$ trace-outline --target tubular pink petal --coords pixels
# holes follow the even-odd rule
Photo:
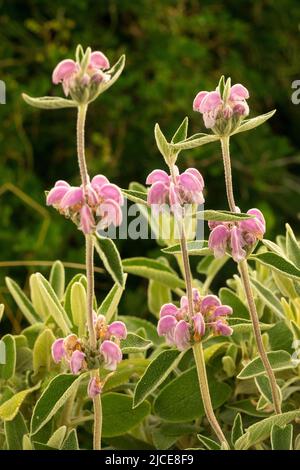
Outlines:
[[[204,91],[200,91],[196,96],[193,102],[193,110],[199,112],[200,110],[200,106],[203,100],[208,94],[210,92]]]
[[[54,84],[57,84],[68,78],[77,72],[79,68],[77,63],[74,61],[70,59],[66,59],[58,63],[53,72],[52,76],[52,80]]]
[[[162,204],[166,201],[166,197],[168,193],[169,188],[164,183],[160,182],[155,182],[151,187],[148,192],[147,201],[149,205],[158,204],[158,205]]]
[[[229,239],[230,235],[230,232],[226,226],[222,225],[218,225],[211,231],[208,242],[208,247],[214,252],[214,256],[217,258],[221,257],[225,255],[227,243]]]
[[[97,175],[93,177],[91,181],[91,185],[97,192],[103,185],[108,184],[109,184],[109,180],[103,175]]]
[[[127,335],[127,329],[125,324],[121,321],[115,321],[108,326],[108,333],[120,339],[126,339]]]
[[[171,315],[176,316],[176,315],[178,311],[178,307],[177,307],[173,304],[172,303],[168,303],[163,305],[160,310],[160,316],[161,318],[168,315],[168,316]]]
[[[174,331],[174,342],[179,350],[182,351],[186,349],[190,344],[190,327],[188,323],[184,320],[180,320],[177,324]]]
[[[74,206],[78,204],[82,204],[84,202],[83,189],[80,187],[71,187],[66,193],[62,200],[61,201],[60,206],[61,204],[61,208],[66,209],[70,207]]]
[[[201,313],[199,313],[194,316],[193,315],[194,333],[199,341],[200,338],[203,337],[205,333],[205,324],[204,319]]]
[[[188,301],[187,296],[182,296],[180,300],[180,309],[185,310],[183,311],[188,311]]]
[[[105,55],[100,51],[94,51],[93,53],[92,51],[90,58],[90,62],[89,67],[98,69],[97,68],[105,70],[110,68],[110,64],[109,61]]]
[[[157,182],[161,182],[167,184],[168,184],[170,180],[169,176],[165,171],[157,169],[158,170],[153,170],[148,176],[146,180],[146,183],[147,185],[152,184]]]
[[[233,314],[232,313],[232,308],[229,306],[225,305],[221,305],[221,306],[216,307],[215,311],[213,312],[212,317],[214,319],[218,317],[222,317]]]
[[[203,186],[200,182],[198,178],[193,175],[192,173],[184,172],[178,177],[180,185],[186,190],[190,192],[201,192],[203,188]]]
[[[100,187],[98,192],[99,196],[105,199],[113,200],[122,205],[124,201],[124,200],[123,196],[119,187],[114,184],[108,183],[109,184],[105,184]]]
[[[236,101],[233,107],[233,113],[242,116],[247,116],[249,113],[250,112],[248,104],[244,101]]]
[[[201,298],[200,294],[198,289],[194,288],[192,290],[193,302],[196,303],[200,302]]]
[[[72,355],[70,361],[70,367],[71,371],[73,374],[77,374],[84,366],[85,362],[85,355],[82,351],[76,350],[72,353]]]
[[[101,203],[97,211],[97,215],[101,215],[101,219],[97,227],[100,229],[103,229],[111,225],[117,226],[121,225],[122,221],[122,211],[119,204],[115,200],[111,200],[107,199],[105,202]]]
[[[221,304],[221,303],[218,297],[214,295],[207,295],[202,299],[201,304],[201,312],[203,315],[210,314],[212,310],[214,311],[217,306],[218,308]]]
[[[99,350],[100,352],[103,356],[104,362],[104,366],[107,370],[111,370],[112,371],[116,370],[118,363],[121,362],[122,358],[122,352],[119,346],[115,343],[109,340],[105,340],[101,345]]]
[[[70,187],[69,183],[63,180],[59,180],[55,183],[54,187],[59,187],[64,186],[68,188],[70,188]]]
[[[174,315],[166,315],[162,317],[161,317],[158,323],[157,328],[158,335],[161,336],[166,335],[173,331],[178,322],[177,321]]]
[[[80,223],[79,228],[84,234],[88,234],[93,232],[95,229],[95,221],[91,210],[90,207],[85,204],[80,210]]]
[[[52,357],[55,363],[59,363],[65,355],[64,340],[64,338],[59,338],[53,343],[51,349]]]
[[[212,91],[207,94],[203,99],[200,104],[199,109],[201,113],[208,113],[208,112],[216,110],[223,102],[220,95],[219,91]]]
[[[239,262],[246,258],[246,251],[242,249],[245,243],[243,239],[241,231],[235,226],[231,229],[231,244],[232,256],[234,260],[234,261]]]
[[[247,99],[249,98],[249,92],[246,87],[245,87],[241,84],[236,84],[231,87],[230,95],[229,99],[233,101],[235,101]]]
[[[217,320],[213,325],[213,329],[216,334],[224,335],[225,336],[229,336],[233,333],[233,329],[225,322],[224,322],[221,320]]]
[[[92,377],[89,382],[88,385],[87,391],[90,398],[94,398],[99,394],[102,392],[102,388],[100,380],[98,376],[96,377]]]
[[[204,182],[204,180],[200,172],[195,168],[189,168],[183,173],[189,173],[193,175],[194,177],[198,179],[201,186],[201,191],[202,191],[205,185]]]
[[[48,206],[51,205],[55,205],[59,204],[65,195],[69,190],[69,188],[65,186],[56,186],[50,190],[48,194],[46,199],[46,203]]]

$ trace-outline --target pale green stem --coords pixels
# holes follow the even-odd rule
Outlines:
[[[93,320],[93,309],[94,287],[94,245],[92,235],[85,235],[86,257],[87,294],[87,321],[89,336],[90,348],[95,349],[97,345],[96,335]],[[77,151],[79,168],[84,192],[86,195],[86,190],[90,180],[89,177],[86,163],[85,152],[85,124],[87,109],[87,105],[81,105],[78,107],[77,126]],[[102,414],[101,395],[99,394],[93,399],[94,415],[93,446],[94,450],[101,450],[102,419]],[[97,371],[90,372],[92,377],[100,373]]]
[[[271,389],[273,402],[276,414],[281,414],[281,400],[279,391],[277,386],[274,372],[271,366],[266,352],[264,346],[261,333],[259,324],[259,320],[253,295],[250,281],[247,261],[243,260],[238,264],[246,295],[247,299],[255,337],[257,346],[260,356],[268,377]]]
[[[269,380],[275,412],[280,415],[281,411],[281,401],[278,389],[277,387],[275,375],[270,364],[267,354],[265,350],[260,329],[258,316],[253,294],[249,276],[249,272],[247,260],[245,259],[238,264],[244,289],[246,296],[253,327],[254,336],[256,341],[258,351]],[[229,144],[229,137],[221,137],[221,143],[224,167],[226,190],[229,207],[232,212],[236,212],[236,207],[234,198],[232,178],[231,167],[231,162]]]
[[[194,356],[196,364],[200,390],[206,416],[211,426],[223,447],[229,449],[229,446],[218,422],[214,413],[211,400],[207,377],[204,357],[201,343],[197,343],[193,347]],[[193,314],[192,277],[189,260],[186,236],[185,233],[184,220],[177,218],[176,220],[178,225],[182,258],[188,303],[189,315],[192,320]],[[170,165],[170,172],[174,182],[175,182],[174,169],[172,165]]]

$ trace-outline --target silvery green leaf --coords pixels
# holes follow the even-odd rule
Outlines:
[[[174,134],[172,138],[171,142],[175,144],[186,139],[187,135],[188,127],[188,117],[185,117],[184,119]]]
[[[109,70],[105,72],[109,75],[110,75],[110,79],[107,81],[100,84],[98,92],[93,97],[90,101],[90,102],[94,101],[97,97],[112,86],[117,80],[121,74],[124,68],[126,59],[125,55],[122,55],[113,67]]]
[[[66,108],[77,107],[77,103],[76,102],[72,100],[59,97],[55,97],[49,96],[35,98],[28,95],[22,92],[22,96],[25,102],[30,105],[37,108],[42,109],[57,109]]]
[[[163,156],[166,161],[168,161],[171,152],[170,149],[170,145],[167,141],[163,133],[162,132],[158,123],[155,124],[154,132],[157,146],[159,150]]]
[[[172,149],[175,151],[185,150],[189,149],[196,148],[205,144],[219,140],[219,136],[212,134],[198,133],[200,134],[196,134],[185,140],[175,144],[170,144]]]
[[[243,120],[242,123],[231,135],[250,130],[257,127],[265,122],[269,119],[275,114],[276,110],[273,110],[265,114],[263,114],[254,118]]]

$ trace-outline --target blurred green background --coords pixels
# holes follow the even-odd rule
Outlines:
[[[14,260],[57,259],[82,262],[84,258],[81,235],[73,225],[45,206],[44,191],[50,188],[56,180],[63,178],[78,185],[75,139],[75,110],[40,111],[27,106],[20,97],[22,91],[35,96],[57,94],[62,96],[62,89],[51,84],[52,70],[61,59],[73,56],[77,43],[103,51],[113,64],[123,52],[127,57],[126,67],[119,81],[90,106],[87,125],[87,156],[91,174],[102,173],[125,189],[132,180],[143,182],[151,170],[164,165],[155,145],[152,131],[156,121],[170,137],[185,115],[190,117],[190,134],[204,130],[201,117],[192,111],[192,101],[198,90],[215,88],[221,74],[232,77],[233,83],[241,82],[250,90],[251,98],[249,102],[252,116],[277,108],[277,113],[268,123],[254,131],[239,135],[232,140],[232,158],[236,197],[243,211],[256,205],[265,212],[268,224],[268,239],[284,229],[284,222],[289,221],[299,235],[300,188],[299,179],[300,107],[291,103],[292,81],[300,78],[299,59],[299,34],[300,8],[298,0],[223,1],[167,0],[109,0],[105,1],[79,0],[60,1],[10,0],[0,2],[0,70],[7,89],[7,105],[0,105],[0,146],[1,150],[0,169],[1,222],[0,227],[1,261]],[[219,145],[212,144],[181,154],[179,167],[195,166],[202,172],[206,182],[206,203],[209,208],[226,209],[226,205]],[[123,242],[118,243],[123,257],[159,253],[154,242]],[[133,289],[126,298],[132,314],[139,308],[146,309],[142,296],[138,296]],[[24,270],[4,267],[0,272],[2,286],[4,273],[14,277],[23,276]],[[111,282],[104,277],[102,286]],[[144,292],[144,283],[138,287]]]

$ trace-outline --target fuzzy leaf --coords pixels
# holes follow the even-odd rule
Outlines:
[[[27,389],[19,392],[14,395],[8,400],[3,403],[0,407],[0,418],[4,421],[9,421],[13,420],[19,411],[20,408],[23,402],[28,395],[34,391],[40,388],[40,383],[39,383],[33,387]]]
[[[66,438],[62,446],[61,445],[61,450],[79,450],[79,446],[78,441],[76,429],[72,429]]]
[[[137,384],[135,389],[133,401],[133,406],[136,407],[141,403],[158,387],[162,384],[172,371],[178,364],[182,357],[182,355],[176,350],[169,349],[162,352],[154,358],[147,368]]]
[[[276,110],[273,110],[265,114],[263,114],[254,118],[248,119],[243,121],[242,123],[231,135],[250,130],[259,126],[265,122],[269,119],[275,114]]]
[[[78,336],[84,336],[86,328],[86,290],[81,282],[75,282],[71,288],[71,292],[70,299],[72,315],[74,325],[76,325],[78,329]]]
[[[293,450],[293,426],[294,425],[291,424],[283,426],[273,425],[273,426],[271,430],[271,442],[272,450]]]
[[[42,97],[35,98],[28,95],[24,93],[22,93],[22,97],[26,103],[33,107],[43,109],[59,109],[64,108],[77,107],[77,103],[76,102],[72,100],[59,97],[46,96]]]
[[[124,354],[143,352],[147,350],[152,346],[152,342],[143,338],[140,336],[133,333],[128,333],[126,340],[122,340],[120,346]]]
[[[111,276],[114,281],[121,287],[123,287],[125,282],[121,259],[118,251],[113,241],[109,238],[101,237],[98,234],[97,237],[94,237],[95,248],[98,254],[102,261],[105,268]]]
[[[272,351],[267,353],[272,369],[275,371],[290,369],[294,368],[295,366],[292,361],[290,354],[285,351],[281,350],[279,351]],[[260,357],[256,357],[244,367],[237,377],[241,380],[247,379],[261,375],[265,373],[264,367]]]
[[[171,141],[174,144],[178,143],[186,139],[187,135],[188,127],[188,117],[185,117],[184,119],[174,134]]]
[[[8,450],[23,450],[23,438],[28,432],[26,424],[22,414],[19,412],[12,421],[5,421],[4,428],[6,439]]]
[[[188,253],[191,257],[192,255],[199,256],[203,256],[209,254],[211,254],[211,250],[208,248],[208,244],[207,241],[203,240],[198,240],[196,241],[191,241],[187,242]],[[168,248],[163,248],[161,251],[167,254],[171,254],[176,255],[181,254],[181,248],[180,244],[176,244],[174,245],[166,247]]]
[[[286,225],[286,249],[288,257],[295,265],[295,266],[300,268],[300,247],[298,242],[291,227],[287,223]]]
[[[272,292],[271,290],[266,287],[256,279],[251,279],[251,283],[254,287],[259,296],[268,307],[275,313],[278,318],[282,319],[286,318],[283,312],[282,306],[280,302],[277,298]]]
[[[61,374],[52,379],[36,403],[33,412],[31,420],[31,434],[34,435],[51,419],[62,406],[73,392],[86,374],[85,373],[78,376],[71,374]]]
[[[168,161],[170,154],[170,145],[167,141],[163,133],[162,132],[158,123],[156,123],[154,130],[155,137],[157,146],[160,152],[166,161]]]
[[[242,213],[233,213],[229,211],[206,210],[202,211],[200,211],[196,212],[195,216],[199,220],[211,221],[224,222],[233,222],[237,221],[246,220],[253,218],[254,216],[248,214]]]
[[[286,259],[274,253],[267,252],[263,253],[259,253],[251,256],[251,259],[257,261],[275,271],[289,278],[294,279],[300,281],[300,270],[294,264],[290,262]]]
[[[237,415],[235,417],[231,433],[231,442],[234,447],[235,442],[242,436],[244,431],[243,429],[243,425],[242,418],[240,413],[237,413]]]
[[[291,411],[277,415],[271,416],[248,427],[245,433],[236,441],[235,446],[236,450],[245,450],[260,442],[269,437],[272,429],[273,425],[283,426],[289,423],[295,419],[300,417],[300,410]]]
[[[219,140],[219,136],[212,134],[199,133],[192,136],[185,140],[178,143],[172,144],[171,143],[171,147],[174,151],[178,151],[190,149],[199,147],[208,143],[213,142]]]
[[[203,404],[200,393],[196,368],[187,370],[167,384],[160,392],[157,396],[154,402],[154,412],[161,418],[173,422],[186,422],[201,417],[205,415]],[[229,397],[231,393],[231,389],[227,384],[217,381],[211,377],[209,381],[210,387],[210,391],[213,407],[215,409],[222,405]],[[181,397],[178,399],[173,397]]]
[[[114,315],[117,310],[122,294],[125,288],[117,283],[116,282],[105,298],[99,307],[97,313],[100,314],[104,315],[106,318],[107,323],[108,323],[112,320]],[[124,274],[124,287],[126,282],[127,274]]]
[[[63,265],[61,261],[57,260],[58,261],[55,261],[51,269],[49,281],[55,292],[59,300],[62,300],[64,294],[65,288],[65,270]]]
[[[129,189],[129,190],[122,189],[122,192],[125,197],[129,200],[137,204],[148,205],[147,202],[147,193],[146,193],[139,191]]]
[[[184,288],[185,284],[183,280],[179,278],[175,272],[170,268],[163,263],[159,261],[146,258],[141,257],[137,258],[131,258],[123,260],[123,267],[125,272],[146,278],[155,280],[173,289],[180,288]]]
[[[44,329],[38,337],[34,345],[33,352],[33,371],[37,374],[41,367],[45,371],[50,371],[53,362],[51,354],[51,347],[55,340],[56,339],[51,329]]]
[[[14,336],[8,334],[3,336],[1,340],[1,349],[4,353],[4,363],[0,362],[0,379],[7,380],[14,376],[15,372],[16,364],[16,344]]]
[[[39,317],[32,304],[28,298],[23,291],[15,281],[8,277],[6,277],[5,280],[7,287],[9,291],[22,313],[26,319],[30,324],[34,324],[38,321]]]
[[[102,396],[103,416],[103,436],[104,438],[122,435],[139,424],[150,412],[150,405],[148,402],[144,402],[134,409],[132,409],[132,398],[127,395],[116,393],[107,393]]]

